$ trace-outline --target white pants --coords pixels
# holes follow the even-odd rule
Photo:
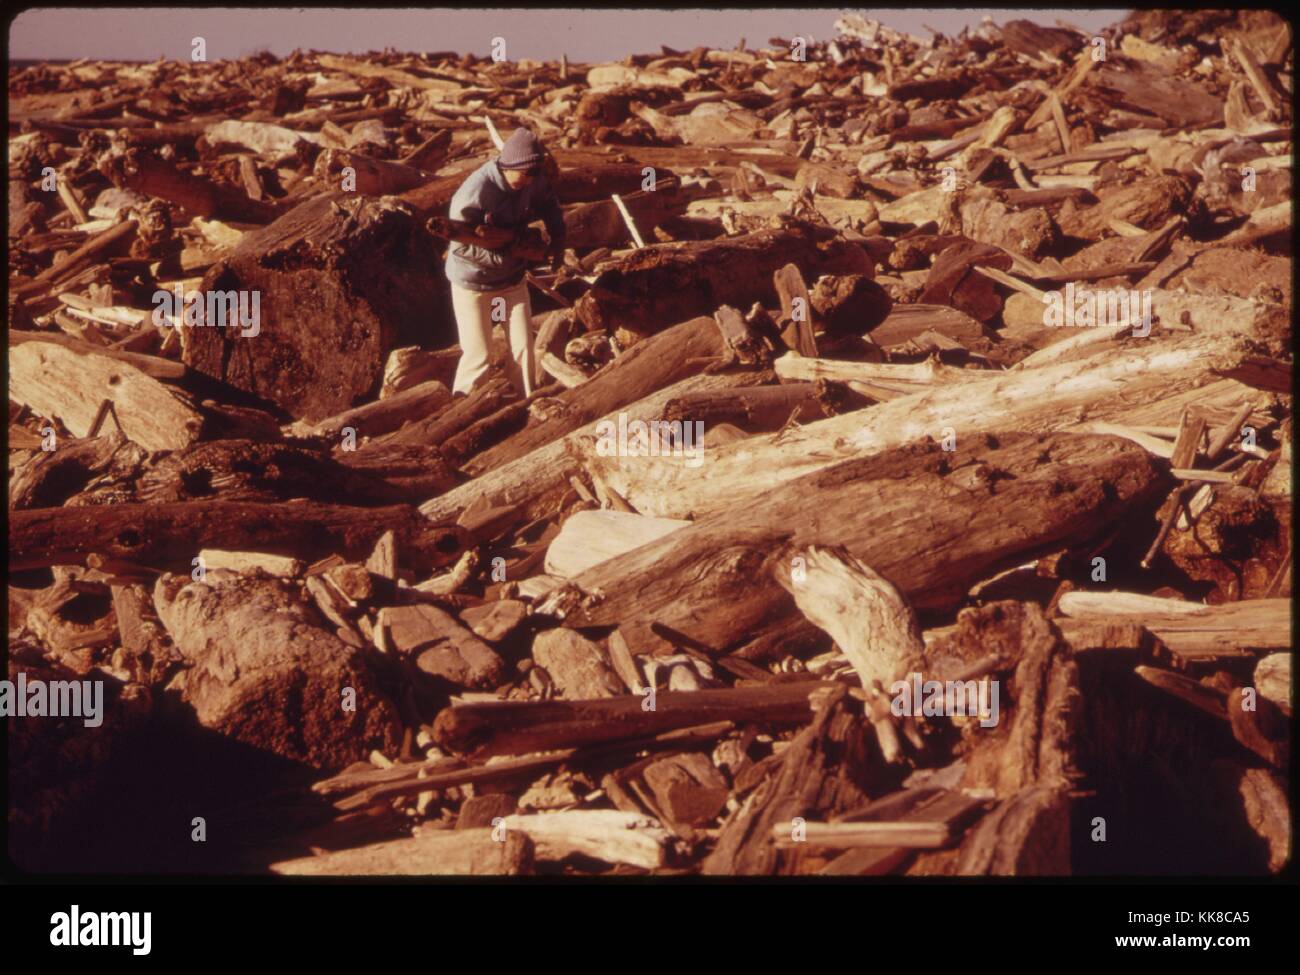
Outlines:
[[[451,284],[452,300],[462,354],[458,364],[452,392],[468,393],[474,383],[488,368],[492,326],[498,322],[506,324],[511,358],[506,367],[510,381],[521,396],[530,395],[533,388],[535,369],[530,301],[526,283],[522,282],[516,286],[496,291],[477,292]]]

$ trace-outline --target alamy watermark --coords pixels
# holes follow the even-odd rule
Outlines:
[[[134,955],[148,955],[151,950],[151,912],[81,912],[79,906],[74,903],[69,912],[55,912],[50,919],[51,926],[50,943],[54,946],[130,946]]]
[[[236,326],[240,327],[240,337],[256,337],[260,332],[260,291],[211,290],[185,292],[179,282],[172,291],[160,289],[154,292],[152,299],[155,304],[152,321],[158,327]]]
[[[891,686],[891,712],[896,716],[977,716],[982,727],[994,727],[999,721],[999,682],[993,679],[951,680],[923,680],[921,674],[913,672],[908,679],[895,681]]]
[[[19,671],[16,681],[0,680],[0,717],[83,717],[85,727],[100,727],[103,719],[103,680],[67,681],[46,681],[39,679],[28,680],[26,672]]]
[[[1065,289],[1045,292],[1042,298],[1044,305],[1043,324],[1049,327],[1109,327],[1120,328],[1132,326],[1134,337],[1145,337],[1150,333],[1152,325],[1152,290],[1141,291],[1117,288],[1098,291],[1077,288],[1070,282]]]
[[[686,459],[686,467],[695,468],[701,466],[704,456],[704,421],[630,420],[625,412],[620,412],[617,423],[612,420],[602,420],[596,427],[598,456],[605,457],[672,456]]]

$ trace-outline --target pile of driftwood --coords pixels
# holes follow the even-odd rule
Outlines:
[[[1276,872],[1289,856],[1292,43],[1287,23],[1265,11],[1143,12],[1097,35],[1022,21],[922,41],[847,15],[830,43],[774,38],[766,49],[670,51],[601,65],[398,54],[26,66],[9,72],[10,678],[106,681],[103,725],[46,717],[10,718],[11,857],[35,864],[93,817],[129,800],[123,764],[176,784],[237,746],[221,787],[134,816],[168,852],[138,861],[185,868],[207,833],[231,845],[219,868],[302,874],[418,873],[997,874]],[[458,353],[441,259],[447,241],[473,232],[446,219],[451,192],[519,124],[546,141],[569,232],[563,269],[531,274],[540,388],[521,401],[497,367],[466,397],[448,393]],[[1052,326],[1054,300],[1089,327]],[[1121,317],[1095,324],[1118,292]],[[280,762],[250,788],[250,768]]]

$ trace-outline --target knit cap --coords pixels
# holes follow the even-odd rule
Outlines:
[[[513,170],[531,170],[541,165],[543,158],[541,145],[531,131],[521,126],[515,130],[503,145],[498,162],[502,169]]]

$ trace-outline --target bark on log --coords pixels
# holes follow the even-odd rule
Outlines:
[[[10,526],[10,564],[13,569],[82,564],[90,553],[147,564],[187,562],[202,548],[246,549],[311,558],[337,553],[362,562],[379,536],[389,529],[396,531],[402,553],[410,558],[412,565],[443,565],[455,561],[464,549],[463,530],[430,524],[411,507],[357,508],[304,502],[284,504],[197,501],[168,504],[127,504],[14,512]]]
[[[773,304],[778,301],[771,275],[787,263],[793,263],[809,278],[825,273],[871,273],[870,260],[861,248],[833,237],[825,228],[797,225],[782,230],[764,231],[733,239],[649,246],[602,273],[575,306],[576,313],[587,328],[613,330],[626,346],[673,323],[711,313],[724,304],[747,308],[755,300]]]
[[[388,352],[401,343],[438,338],[445,287],[444,276],[431,258],[427,236],[408,212],[389,202],[335,195],[312,198],[264,229],[247,234],[232,253],[208,272],[200,288],[203,292],[235,290],[260,294],[260,332],[255,336],[240,335],[243,329],[224,327],[193,328],[182,331],[184,362],[191,367],[278,405],[295,418],[315,422],[354,406],[359,399],[377,394]]]

